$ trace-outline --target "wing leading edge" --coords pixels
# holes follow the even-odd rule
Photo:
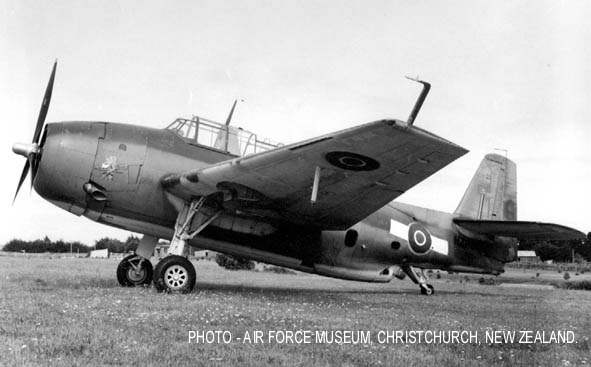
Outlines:
[[[517,238],[521,240],[564,240],[585,239],[586,235],[579,231],[562,225],[546,223],[518,221],[472,220],[457,218],[453,220],[455,224],[469,231],[484,235],[511,237]]]
[[[336,230],[348,228],[374,212],[467,152],[464,148],[419,128],[397,120],[381,120],[257,154],[230,160],[184,173],[165,184],[167,190],[180,197],[199,196],[221,191],[232,194],[234,198],[223,205],[247,213],[265,215],[289,222]],[[313,205],[310,200],[314,178],[318,166],[320,171],[317,200]]]

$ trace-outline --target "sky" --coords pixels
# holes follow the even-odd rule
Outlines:
[[[13,206],[12,200],[25,159],[11,152],[13,142],[30,142],[53,60],[60,59],[47,121],[92,120],[132,123],[152,127],[164,127],[177,117],[196,115],[224,121],[234,99],[243,99],[236,108],[233,124],[286,144],[383,118],[406,119],[421,88],[403,76],[419,76],[433,85],[415,124],[467,148],[470,152],[401,196],[399,201],[453,213],[483,155],[502,148],[518,166],[518,219],[564,224],[586,232],[591,231],[591,23],[591,2],[585,1],[314,1],[71,1],[55,0],[50,2],[0,0],[0,120],[4,131],[0,135],[0,157],[4,170],[0,200],[0,245],[13,238],[34,239],[47,235],[52,239],[77,240],[90,245],[103,236],[126,238],[129,234],[65,212],[42,199],[25,184]]]

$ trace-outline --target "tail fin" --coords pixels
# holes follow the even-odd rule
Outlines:
[[[503,156],[496,154],[488,154],[483,158],[464,195],[458,207],[455,212],[462,218],[488,220],[498,220],[513,221],[517,220],[516,166],[514,162]]]

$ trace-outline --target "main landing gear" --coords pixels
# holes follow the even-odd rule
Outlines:
[[[141,240],[136,253],[125,258],[119,265],[117,272],[119,283],[123,286],[131,286],[149,284],[153,277],[154,286],[159,292],[176,293],[188,293],[192,291],[196,280],[196,273],[193,264],[188,260],[189,248],[188,242],[221,214],[223,210],[203,210],[207,197],[202,197],[197,200],[185,203],[176,220],[174,235],[169,248],[168,255],[159,262],[153,270],[149,259],[159,239],[149,236],[144,236]]]
[[[195,285],[196,277],[195,269],[192,263],[185,257],[176,255],[170,255],[161,260],[157,265],[155,271],[156,276],[155,277],[154,286],[159,292],[176,293],[190,293]]]
[[[153,268],[151,262],[147,259],[141,256],[133,254],[124,258],[119,264],[117,270],[117,278],[120,284],[121,285],[126,287],[143,286],[149,286],[152,281],[153,275]]]
[[[402,268],[404,271],[414,283],[419,285],[421,294],[426,295],[430,295],[434,294],[434,288],[431,284],[427,284],[427,278],[422,270],[422,269],[410,266],[403,266]]]

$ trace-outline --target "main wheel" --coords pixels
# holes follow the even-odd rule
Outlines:
[[[153,268],[151,262],[146,259],[142,259],[137,255],[133,254],[124,258],[119,264],[117,270],[117,278],[120,284],[125,287],[144,286],[148,286],[152,282],[153,274]]]
[[[188,293],[192,291],[196,280],[196,274],[194,266],[187,258],[176,255],[169,255],[163,259],[157,264],[155,269],[154,286],[159,292],[178,293]]]

